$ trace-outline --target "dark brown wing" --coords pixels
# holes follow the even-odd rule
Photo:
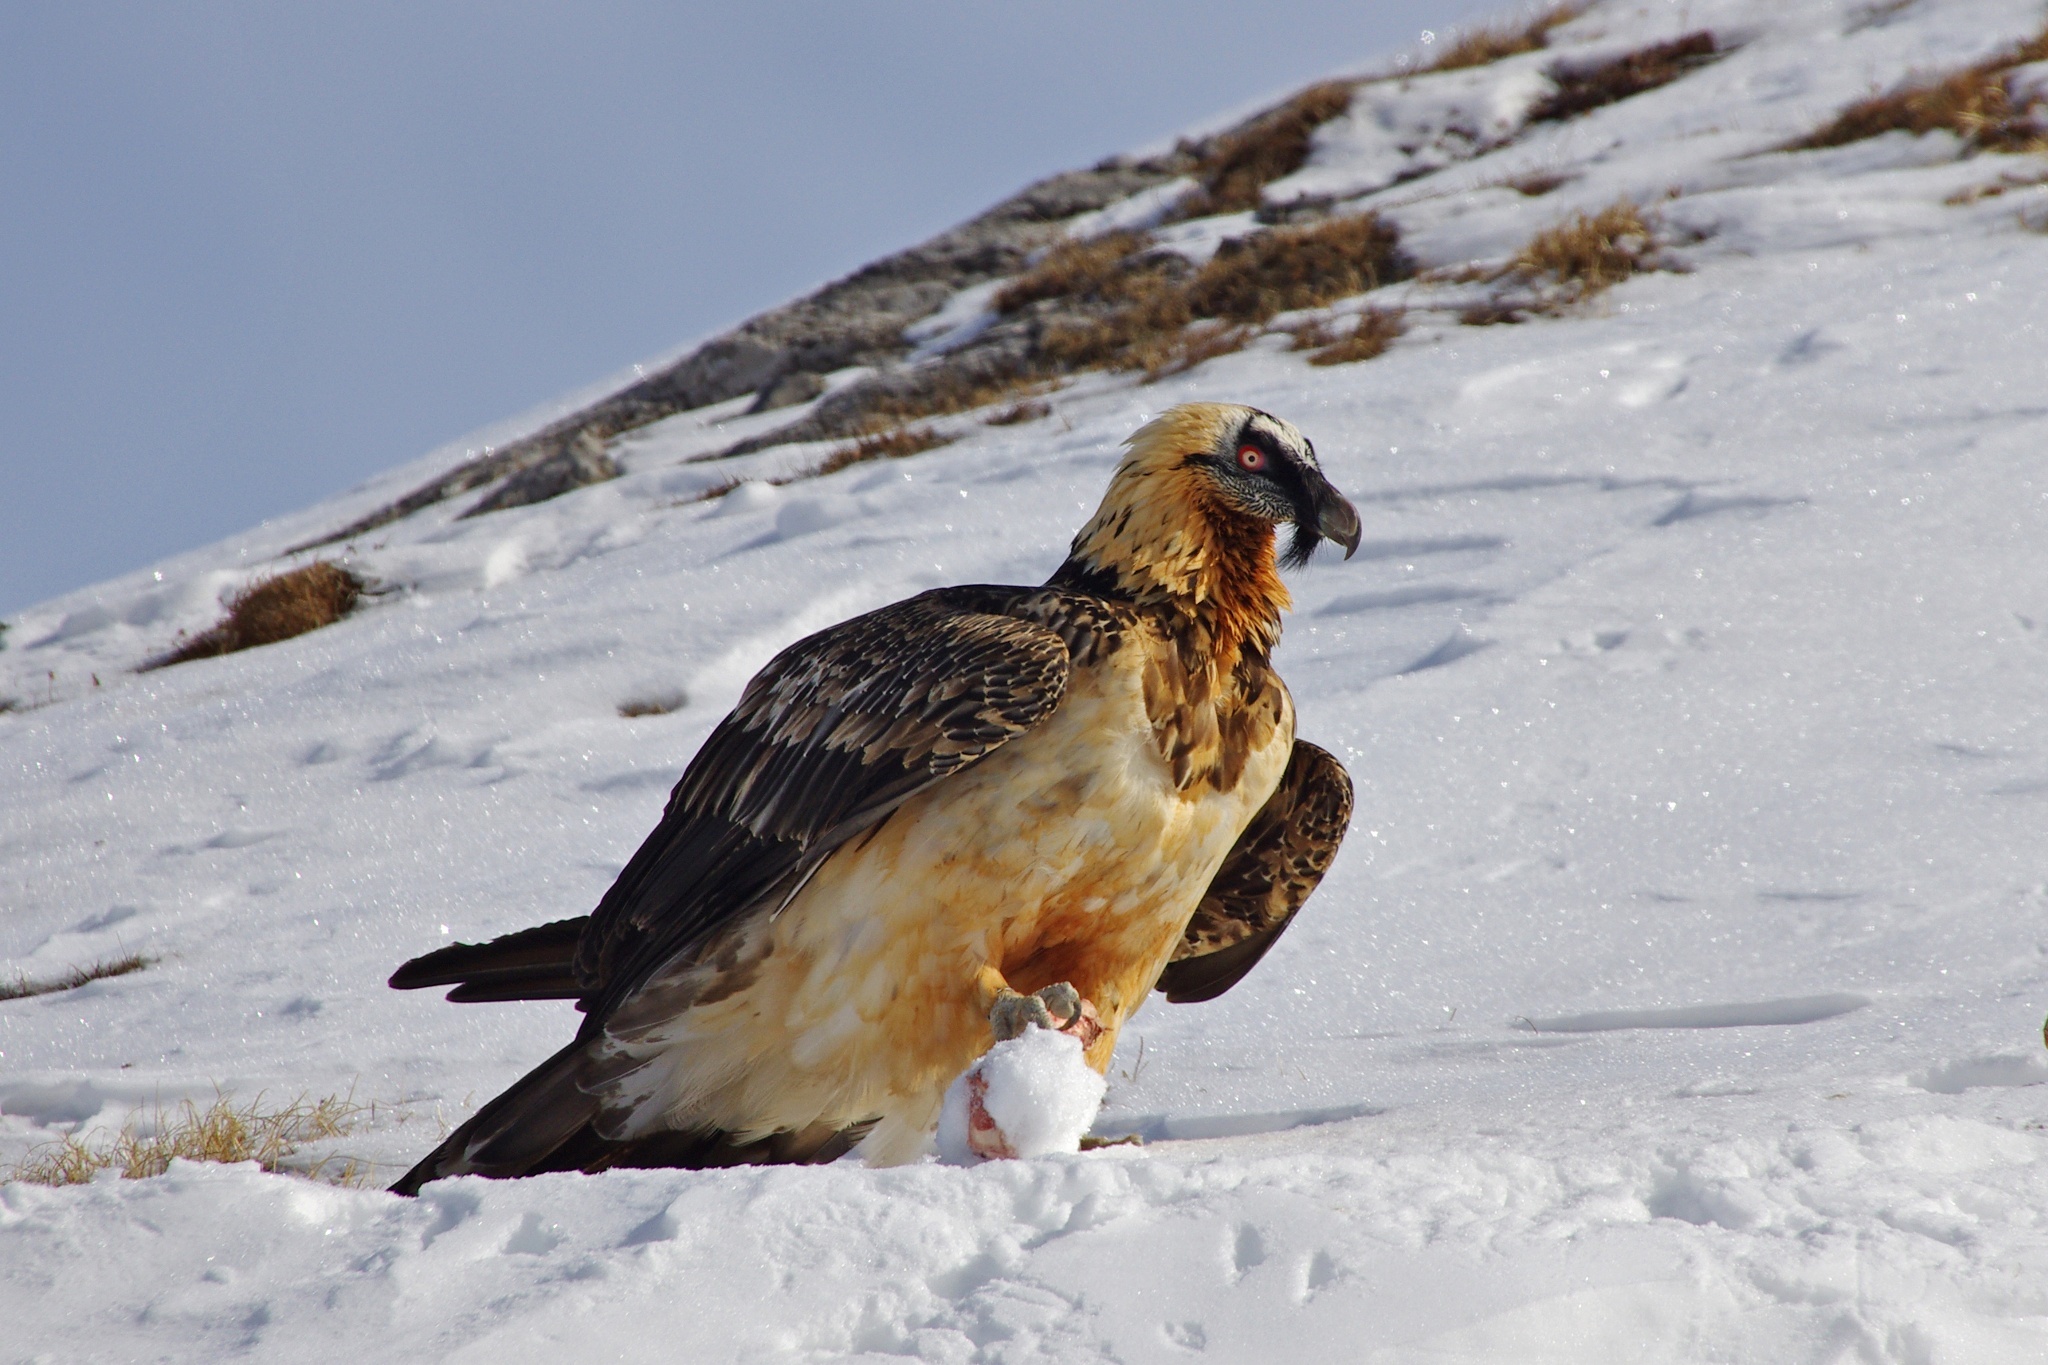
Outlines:
[[[704,742],[672,794],[663,818],[606,893],[580,937],[574,964],[593,1026],[660,967],[749,910],[780,908],[830,851],[878,822],[911,796],[1035,726],[1057,707],[1070,669],[1068,650],[1057,633],[1000,612],[1035,589],[952,588],[930,592],[829,628],[786,648],[751,681],[735,709]]]
[[[1297,740],[1279,786],[1243,832],[1209,887],[1156,986],[1174,1003],[1203,1002],[1224,993],[1250,971],[1290,924],[1295,912],[1317,886],[1334,857],[1349,823],[1353,784],[1334,756],[1312,744]]]
[[[661,966],[748,911],[780,907],[831,850],[879,821],[912,795],[1039,723],[1061,700],[1070,667],[1069,650],[1054,630],[1003,613],[1041,589],[963,586],[930,592],[827,629],[787,648],[754,677],[736,707],[704,743],[672,793],[663,817],[592,914],[510,934],[483,944],[457,943],[408,962],[390,979],[398,989],[454,984],[451,1001],[575,998],[591,1016],[586,1033]]]

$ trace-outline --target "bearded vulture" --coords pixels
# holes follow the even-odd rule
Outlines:
[[[1089,1065],[1105,1073],[1121,1027],[1156,986],[1171,1002],[1208,1000],[1228,989],[1270,948],[1327,869],[1349,821],[1351,781],[1330,753],[1297,739],[1291,697],[1269,662],[1290,597],[1277,572],[1274,525],[1292,523],[1285,564],[1300,567],[1324,537],[1355,550],[1360,523],[1293,425],[1248,407],[1202,403],[1174,407],[1133,434],[1101,504],[1045,585],[943,587],[839,624],[791,645],[764,667],[689,764],[654,829],[592,914],[417,957],[395,972],[393,988],[452,986],[455,1002],[573,998],[586,1016],[575,1040],[483,1107],[392,1187],[404,1195],[442,1177],[832,1160],[855,1147],[876,1164],[908,1162],[925,1150],[947,1085],[995,1042],[1035,1023],[1077,1034]]]

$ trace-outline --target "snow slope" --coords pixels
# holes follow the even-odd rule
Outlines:
[[[1537,229],[1626,195],[1651,205],[1684,271],[1639,276],[1570,316],[1462,327],[1469,283],[1399,285],[1413,328],[1379,360],[1315,370],[1272,339],[1152,386],[1092,375],[1053,395],[1053,415],[899,461],[691,504],[731,467],[681,462],[787,418],[728,406],[678,416],[619,443],[622,479],[469,522],[435,507],[351,547],[353,562],[396,590],[342,624],[275,647],[140,675],[130,672],[283,548],[348,520],[421,472],[413,467],[324,506],[19,615],[0,655],[0,739],[0,977],[43,976],[130,948],[161,958],[148,971],[0,1006],[0,1158],[182,1098],[349,1092],[378,1106],[339,1147],[393,1175],[571,1031],[567,1004],[455,1006],[381,985],[406,956],[588,909],[657,817],[668,786],[755,667],[800,634],[935,584],[1042,579],[1098,496],[1124,434],[1184,398],[1244,400],[1300,424],[1365,521],[1359,555],[1302,571],[1281,659],[1308,736],[1343,756],[1359,788],[1347,847],[1298,924],[1245,984],[1208,1006],[1150,1005],[1125,1033],[1098,1133],[1143,1133],[1148,1144],[991,1165],[619,1173],[434,1184],[416,1201],[235,1167],[183,1165],[152,1181],[0,1188],[0,1359],[696,1360],[2041,1361],[2048,1343],[2048,460],[2048,186],[1944,204],[1970,187],[2048,176],[2041,158],[1961,157],[1950,134],[1892,135],[1825,152],[1769,151],[1909,70],[1948,70],[2041,29],[2037,2],[1938,0],[1876,8],[1698,0],[1685,6],[1604,4],[1554,34],[1554,51],[1369,91],[1268,198],[1334,193],[1387,212],[1424,265],[1504,259]],[[1517,123],[1557,51],[1612,52],[1706,26],[1738,50],[1675,84],[1559,125]],[[1451,148],[1449,107],[1482,110],[1498,136]],[[756,478],[816,461],[801,447],[746,457]],[[621,702],[681,694],[680,710],[627,721]],[[1573,177],[1541,197],[1504,187],[1532,171]]]

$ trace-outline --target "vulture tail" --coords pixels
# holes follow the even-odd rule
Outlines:
[[[456,943],[406,962],[388,979],[392,988],[404,990],[453,985],[447,999],[458,1002],[576,999],[585,993],[574,972],[575,949],[590,917],[579,916],[512,933],[481,944]]]
[[[590,1043],[583,1039],[564,1048],[483,1107],[391,1187],[393,1193],[410,1196],[431,1180],[467,1174],[506,1178],[565,1171],[596,1172],[612,1168],[705,1168],[749,1164],[811,1164],[829,1162],[851,1150],[873,1126],[874,1120],[838,1129],[826,1124],[749,1139],[721,1130],[659,1131],[623,1140],[605,1137],[599,1130],[600,1105],[578,1085]]]

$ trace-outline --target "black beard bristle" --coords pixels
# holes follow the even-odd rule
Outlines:
[[[1289,544],[1281,559],[1282,566],[1292,569],[1300,569],[1308,564],[1313,553],[1324,537],[1313,526],[1296,522]]]

